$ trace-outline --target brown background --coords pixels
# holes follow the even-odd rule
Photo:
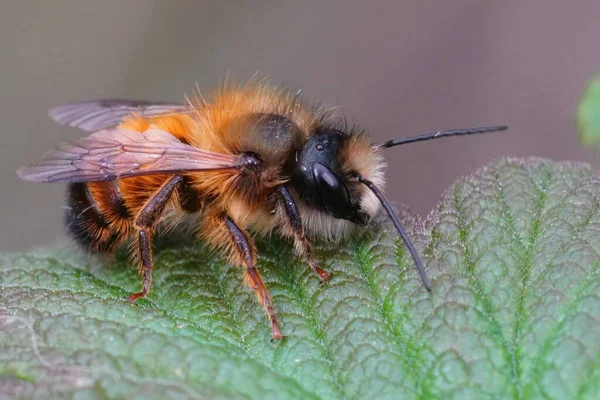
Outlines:
[[[417,144],[389,151],[389,197],[423,214],[433,207],[442,191],[459,177],[500,156],[538,156],[594,162],[595,151],[580,149],[572,128],[573,108],[587,80],[600,69],[600,1],[529,0],[477,1],[473,0],[349,1],[161,1],[157,0],[49,1],[4,1],[0,7],[0,73],[1,171],[0,246],[4,249],[20,249],[51,242],[60,232],[63,186],[21,183],[13,173],[21,164],[32,162],[54,144],[82,136],[80,131],[55,125],[46,115],[48,108],[59,103],[107,97],[177,100],[194,89],[196,80],[202,89],[212,88],[227,72],[243,81],[258,70],[293,89],[300,89],[308,100],[325,100],[341,106],[347,116],[368,127],[377,141],[434,130],[505,123],[512,127],[507,133]]]

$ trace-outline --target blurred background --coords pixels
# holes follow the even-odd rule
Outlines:
[[[215,87],[227,72],[243,82],[258,71],[291,89],[300,90],[307,100],[325,100],[341,107],[348,118],[368,127],[376,141],[437,130],[493,124],[509,124],[509,132],[420,143],[388,150],[388,197],[425,216],[452,182],[500,156],[540,156],[554,159],[595,162],[595,150],[580,148],[573,129],[574,107],[588,79],[599,70],[600,4],[597,0],[566,1],[558,0],[507,0],[494,2],[470,0],[308,1],[192,1],[141,0],[63,1],[27,0],[0,4],[0,120],[2,124],[0,155],[0,249],[22,249],[51,242],[63,232],[61,220],[64,191],[63,184],[30,184],[19,181],[14,172],[19,166],[36,161],[41,154],[58,143],[83,136],[84,132],[56,125],[46,116],[50,106],[82,100],[119,97],[158,100],[178,100],[198,86],[205,91]]]

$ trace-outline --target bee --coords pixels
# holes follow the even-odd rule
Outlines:
[[[257,268],[257,252],[252,236],[275,233],[293,241],[296,252],[324,282],[331,274],[321,268],[311,248],[311,240],[334,243],[347,237],[355,226],[366,225],[383,207],[410,253],[426,289],[432,290],[421,259],[384,194],[384,149],[408,143],[452,136],[467,135],[506,130],[506,125],[435,132],[373,144],[366,130],[357,126],[350,126],[323,105],[308,105],[295,94],[260,80],[243,85],[224,83],[207,98],[200,95],[179,104],[123,100],[101,100],[59,106],[50,111],[50,116],[58,123],[94,132],[81,139],[60,144],[37,163],[17,170],[18,177],[29,182],[68,182],[66,211],[64,217],[67,233],[85,250],[95,253],[109,253],[122,242],[132,239],[133,257],[142,277],[141,290],[126,297],[131,302],[147,296],[151,287],[153,266],[152,242],[158,225],[187,214],[198,213],[198,236],[213,249],[224,251],[230,262],[242,268],[245,281],[254,290],[270,321],[272,340],[283,338],[273,302]]]

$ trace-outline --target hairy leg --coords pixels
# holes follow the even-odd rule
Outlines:
[[[255,292],[260,303],[264,308],[270,321],[272,330],[272,340],[278,340],[283,338],[270,294],[269,293],[256,266],[256,251],[254,243],[243,230],[237,225],[233,219],[223,212],[221,213],[213,213],[207,212],[203,229],[203,233],[207,240],[213,247],[230,250],[231,261],[235,264],[244,268],[244,277],[246,282]]]
[[[301,218],[296,205],[288,189],[283,184],[277,188],[285,213],[284,224],[282,228],[282,233],[293,236],[295,243],[295,247],[302,257],[307,261],[309,265],[319,276],[323,282],[327,281],[330,278],[331,274],[320,268],[314,256],[310,245],[304,234]]]
[[[163,184],[148,200],[135,218],[135,226],[138,231],[138,235],[136,241],[136,253],[140,267],[140,273],[143,275],[141,291],[130,295],[126,299],[132,302],[147,295],[150,289],[152,281],[153,260],[152,259],[152,238],[155,227],[163,213],[165,208],[175,189],[181,182],[183,178],[180,176],[174,176]]]

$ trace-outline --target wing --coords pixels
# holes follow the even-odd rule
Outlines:
[[[131,130],[119,129],[99,131],[79,140],[63,143],[43,156],[39,163],[19,169],[16,173],[22,180],[40,182],[85,182],[113,180],[118,178],[169,172],[234,169],[240,167],[239,156],[209,152],[183,143],[169,133],[158,129],[150,129],[143,133]]]
[[[107,100],[90,101],[59,106],[51,109],[49,112],[50,117],[61,124],[79,128],[88,131],[95,131],[115,126],[120,123],[123,119],[135,113],[145,117],[171,113],[177,113],[190,112],[191,108],[186,105],[174,103],[152,102],[143,101],[111,99]]]

